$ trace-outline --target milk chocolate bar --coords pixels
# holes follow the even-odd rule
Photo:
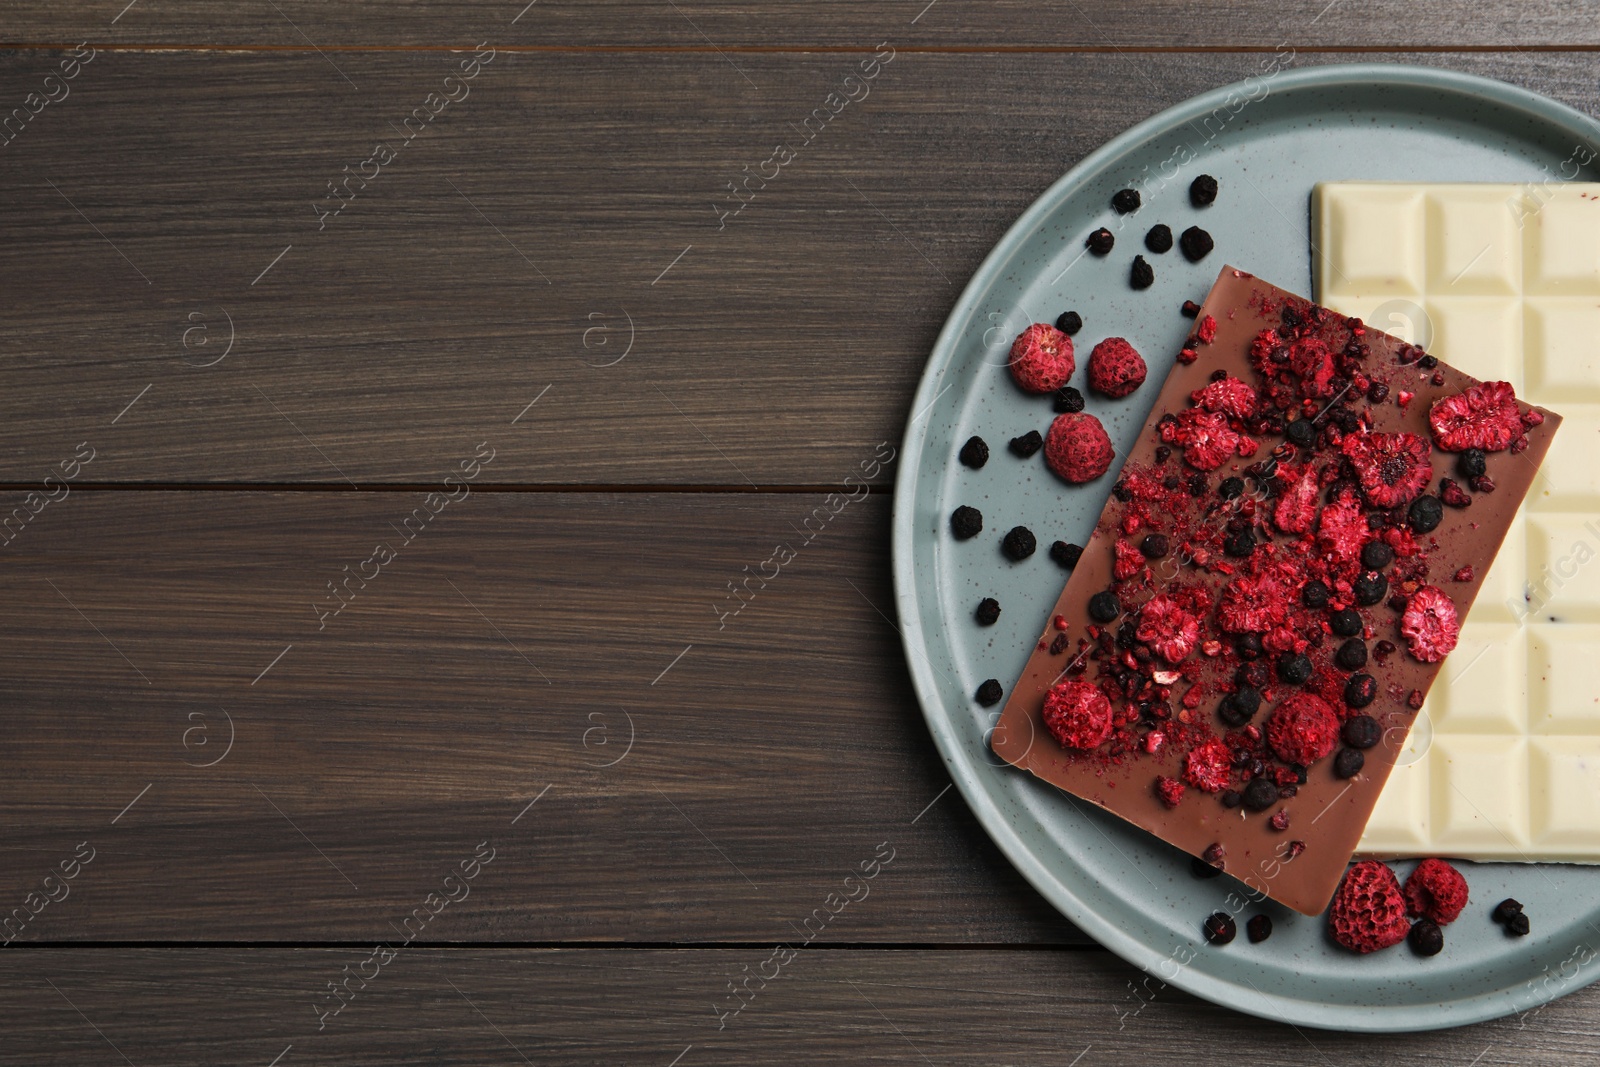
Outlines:
[[[1002,713],[991,746],[1005,760],[1108,810],[1300,912],[1320,913],[1340,880],[1395,759],[1560,422],[1558,415],[1517,401],[1506,383],[1477,381],[1411,345],[1231,268],[1224,268],[1120,473],[1099,521]],[[1481,476],[1460,473],[1483,460]]]

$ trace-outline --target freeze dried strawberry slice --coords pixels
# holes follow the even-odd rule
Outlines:
[[[1354,434],[1343,439],[1342,450],[1357,472],[1363,491],[1371,505],[1385,508],[1408,503],[1425,488],[1432,475],[1430,443],[1414,433],[1368,433]]]
[[[1337,943],[1352,951],[1364,954],[1394,945],[1405,939],[1411,927],[1406,916],[1406,903],[1394,874],[1383,862],[1364,861],[1355,864],[1348,870],[1332,901],[1329,913],[1330,932]]]
[[[1308,337],[1293,342],[1289,347],[1288,366],[1299,380],[1301,395],[1308,398],[1320,398],[1329,396],[1333,392],[1332,383],[1335,371],[1333,355],[1328,345],[1318,338]]]
[[[1407,639],[1410,652],[1417,659],[1426,663],[1440,662],[1455,647],[1459,636],[1459,626],[1456,609],[1450,597],[1437,587],[1429,585],[1420,588],[1410,597],[1401,620],[1400,631]]]
[[[1218,620],[1221,630],[1230,633],[1264,633],[1280,625],[1285,619],[1289,603],[1296,595],[1297,576],[1294,567],[1287,563],[1278,563],[1266,568],[1257,576],[1242,575],[1233,579],[1223,590],[1218,608]]]
[[[1318,550],[1336,562],[1347,562],[1359,556],[1362,547],[1369,538],[1370,532],[1361,505],[1355,494],[1342,491],[1335,500],[1323,508],[1318,525]]]
[[[1146,565],[1146,558],[1138,549],[1120,537],[1114,544],[1113,576],[1120,581],[1124,581],[1138,574]]]
[[[1436,401],[1429,412],[1429,421],[1436,441],[1441,449],[1453,452],[1474,448],[1492,452],[1506,449],[1525,430],[1512,385],[1503,381],[1479,382],[1458,394]]]
[[[1297,467],[1280,464],[1276,475],[1281,488],[1279,498],[1274,511],[1273,520],[1276,526],[1285,533],[1298,534],[1310,531],[1315,520],[1319,485],[1314,467],[1310,463]]]
[[[1185,461],[1197,470],[1206,471],[1214,470],[1235,455],[1243,457],[1253,455],[1259,447],[1255,440],[1235,432],[1228,426],[1226,418],[1220,414],[1196,409],[1187,409],[1178,413],[1160,428],[1163,441],[1183,447]]]
[[[1202,388],[1191,392],[1190,398],[1193,403],[1204,410],[1243,419],[1252,416],[1256,410],[1258,399],[1256,392],[1252,387],[1236,377],[1228,376],[1208,384]]]
[[[1198,620],[1171,597],[1163,594],[1152,597],[1143,607],[1136,635],[1138,639],[1148,645],[1155,654],[1172,664],[1180,663],[1192,651],[1199,637]]]
[[[1191,750],[1185,758],[1183,776],[1188,783],[1208,793],[1218,793],[1228,785],[1232,754],[1227,744],[1219,740],[1211,739]]]

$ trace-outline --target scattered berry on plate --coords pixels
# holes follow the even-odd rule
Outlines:
[[[1023,526],[1017,526],[1007,533],[1002,542],[1002,550],[1006,557],[1014,562],[1018,562],[1031,556],[1036,548],[1036,539],[1032,532]]]
[[[1329,911],[1330,932],[1337,943],[1352,951],[1363,954],[1392,946],[1405,939],[1411,929],[1406,914],[1406,905],[1398,882],[1388,866],[1378,861],[1363,861],[1354,864],[1348,869],[1332,901]]]
[[[1114,235],[1107,229],[1103,227],[1092,232],[1086,240],[1086,246],[1092,254],[1103,257],[1112,250],[1114,243]]]
[[[1118,399],[1128,396],[1143,384],[1147,376],[1147,366],[1143,358],[1125,338],[1111,337],[1098,342],[1091,351],[1088,361],[1087,377],[1090,388],[1111,398]]]
[[[1061,413],[1053,421],[1046,438],[1045,455],[1047,465],[1059,476],[1070,483],[1079,484],[1091,481],[1106,473],[1114,456],[1114,451],[1102,424],[1091,413]]]
[[[1418,916],[1442,926],[1454,921],[1464,909],[1468,901],[1468,887],[1465,879],[1456,868],[1442,859],[1429,858],[1423,860],[1405,881],[1403,891],[1411,915]]]
[[[981,437],[974,435],[962,447],[959,453],[959,459],[966,466],[973,469],[981,469],[986,463],[989,457],[989,449],[987,444]]]
[[[1025,434],[1012,438],[1008,446],[1011,452],[1020,458],[1028,458],[1037,453],[1043,447],[1043,439],[1037,430],[1030,430]]]
[[[1063,567],[1070,569],[1075,567],[1081,557],[1083,550],[1082,546],[1058,540],[1053,543],[1050,549],[1050,558]]]
[[[1015,339],[1010,352],[1009,365],[1013,378],[1021,388],[1030,393],[1041,394],[1051,393],[1065,385],[1075,369],[1073,342],[1061,331],[1046,323],[1034,323],[1028,327]]]
[[[955,537],[960,540],[971,539],[983,530],[983,517],[979,510],[969,506],[963,505],[957,507],[951,515],[951,528]]]
[[[1216,178],[1207,174],[1203,174],[1196,177],[1191,184],[1189,190],[1190,200],[1194,207],[1208,206],[1214,202],[1218,194],[1219,184]]]
[[[1213,239],[1207,231],[1195,226],[1191,226],[1182,233],[1179,239],[1179,246],[1185,258],[1192,262],[1198,262],[1211,252],[1214,246]]]
[[[1003,694],[1003,690],[998,680],[991,678],[982,683],[976,692],[976,700],[981,706],[988,707],[992,706],[999,702]]]
[[[1085,399],[1082,393],[1074,387],[1068,385],[1060,388],[1054,395],[1053,404],[1054,410],[1058,413],[1075,413],[1082,412],[1085,407]]]
[[[1170,227],[1164,224],[1156,224],[1146,234],[1144,243],[1146,248],[1153,253],[1164,254],[1172,249],[1174,241]]]
[[[1114,194],[1111,201],[1113,209],[1120,215],[1125,215],[1138,210],[1141,205],[1141,196],[1137,190],[1130,188],[1124,188]]]
[[[1136,290],[1148,289],[1154,282],[1154,272],[1152,266],[1146,261],[1142,255],[1136,255],[1130,269],[1130,286]]]
[[[1237,932],[1235,920],[1224,912],[1215,912],[1204,921],[1203,928],[1205,938],[1210,943],[1216,945],[1225,945],[1233,941]]]
[[[1259,943],[1264,941],[1272,935],[1273,925],[1271,917],[1265,914],[1257,914],[1248,921],[1246,926],[1247,936],[1251,943]]]
[[[1443,947],[1443,935],[1439,925],[1431,920],[1424,918],[1413,924],[1406,937],[1412,949],[1418,956],[1429,957],[1439,954]]]
[[[975,617],[980,625],[989,626],[995,623],[1001,613],[1001,608],[997,600],[991,597],[986,597],[981,600],[975,612]]]
[[[1076,334],[1082,328],[1083,320],[1077,311],[1065,311],[1057,319],[1055,325],[1057,329],[1069,336]]]

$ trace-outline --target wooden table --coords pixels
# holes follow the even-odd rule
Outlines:
[[[1583,992],[1526,1017],[1437,1034],[1365,1039],[1258,1021],[1163,988],[1089,942],[1020,880],[950,788],[911,692],[895,630],[888,566],[889,486],[913,384],[956,293],[1011,220],[1071,163],[1134,121],[1291,51],[1295,67],[1375,57],[1499,76],[1591,112],[1600,110],[1594,11],[1556,0],[1115,5],[939,2],[769,4],[442,0],[433,3],[11,0],[0,75],[4,391],[0,395],[0,618],[7,760],[0,788],[4,1064],[973,1063],[1568,1063],[1594,1048],[1600,991]],[[780,543],[800,548],[760,583]]]

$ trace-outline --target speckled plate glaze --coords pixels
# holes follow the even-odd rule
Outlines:
[[[1039,456],[1019,461],[1005,443],[1032,428],[1044,432],[1053,416],[1049,399],[1024,396],[1003,369],[1010,342],[1024,326],[1075,308],[1086,322],[1078,336],[1080,389],[1087,351],[1105,335],[1126,335],[1149,360],[1151,384],[1164,378],[1190,324],[1177,313],[1183,299],[1201,299],[1224,262],[1311,296],[1308,208],[1313,182],[1340,179],[1542,182],[1556,176],[1597,181],[1596,166],[1561,168],[1579,146],[1600,146],[1600,123],[1548,99],[1505,84],[1446,71],[1381,64],[1332,66],[1267,75],[1269,56],[1261,76],[1199,96],[1131,128],[1086,158],[1044,193],[999,242],[962,294],[937,340],[911,410],[894,504],[893,551],[898,608],[911,675],[932,733],[956,783],[999,847],[1040,892],[1086,932],[1149,975],[1229,1008],[1300,1025],[1370,1032],[1425,1030],[1527,1012],[1600,976],[1600,867],[1466,863],[1472,900],[1438,957],[1422,960],[1403,945],[1365,958],[1342,951],[1327,938],[1324,922],[1269,904],[1241,911],[1239,938],[1221,949],[1202,942],[1200,921],[1242,888],[1230,879],[1195,880],[1187,857],[1123,822],[998,762],[985,743],[1000,708],[980,708],[972,696],[983,679],[1015,680],[1065,576],[1045,551],[1053,539],[1085,542],[1114,478],[1072,489],[1049,473]],[[1158,221],[1179,232],[1196,223],[1215,235],[1217,249],[1200,264],[1143,250],[1143,234]],[[1089,398],[1122,455],[1138,431],[1158,390],[1149,384],[1124,401]],[[1509,939],[1487,914],[1505,895],[1523,900],[1534,925],[1530,937]],[[1004,531],[1020,523],[1037,533],[1040,551],[1014,565],[999,552]],[[961,503],[983,510],[984,534],[959,544],[948,533],[948,516]],[[1189,206],[1187,184],[1201,172],[1218,176],[1223,192],[1209,209]],[[974,433],[988,440],[993,456],[979,472],[960,465],[955,452]],[[1145,190],[1142,210],[1119,220],[1108,204],[1114,190],[1137,183]],[[1107,259],[1082,256],[1084,236],[1103,224],[1118,235]],[[1276,932],[1260,946],[1247,943],[1242,921],[1259,910],[1272,915]],[[1133,292],[1127,274],[1137,252],[1156,268],[1153,288]],[[998,625],[980,629],[972,613],[983,596],[995,596],[1004,608]],[[1107,1005],[1107,1021],[1142,1001]]]

